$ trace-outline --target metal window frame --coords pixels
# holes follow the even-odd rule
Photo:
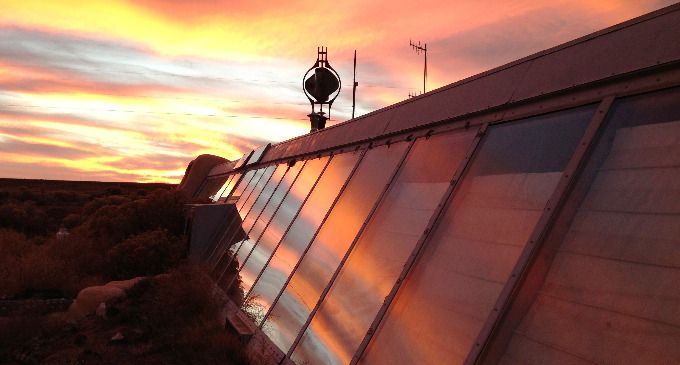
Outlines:
[[[246,238],[238,242],[238,248],[234,252],[227,265],[227,267],[231,264],[240,250],[251,231],[264,210],[269,203],[271,198],[282,181],[290,169],[290,166],[287,166],[286,169],[277,184],[272,193],[267,199],[263,206],[261,211],[257,215],[254,220],[252,224],[246,233]],[[249,210],[243,218],[242,222],[245,223],[245,220],[249,217],[251,212],[255,205],[259,200],[262,194],[269,184],[274,175],[279,167],[284,164],[271,165],[275,166],[274,170],[271,175],[265,183],[262,188],[260,192],[253,202]],[[224,273],[224,271],[217,280],[219,281]]]
[[[476,135],[471,143],[465,156],[454,173],[447,188],[434,211],[423,233],[415,245],[402,270],[391,290],[385,299],[359,346],[356,350],[350,364],[354,365],[358,363],[362,357],[395,298],[404,281],[415,265],[416,261],[421,255],[431,233],[436,229],[448,207],[451,203],[452,198],[470,162],[475,155],[482,140],[486,134],[489,124],[485,123],[478,130]]]
[[[364,148],[356,162],[345,181],[339,190],[337,194],[309,242],[307,246],[300,256],[296,264],[293,268],[286,281],[272,303],[259,326],[260,330],[265,324],[280,298],[285,291],[289,283],[296,272],[300,264],[309,250],[321,229],[345,190],[358,168],[366,154],[369,148]]]
[[[260,234],[257,238],[253,247],[249,254],[245,258],[241,268],[239,270],[239,274],[243,267],[247,263],[249,258],[254,250],[258,245],[261,239],[278,212],[281,207],[295,184],[306,165],[309,160],[304,160],[300,169],[297,173],[290,185],[284,194],[281,201],[277,206]]]
[[[271,164],[273,165],[264,166],[259,169],[264,169],[263,173],[253,187],[253,189],[250,193],[248,198],[244,202],[243,208],[250,198],[257,187],[263,176],[267,173],[267,169],[274,166],[274,169],[262,186],[262,188],[257,194],[254,198],[248,210],[241,221],[243,223],[249,216],[255,204],[259,199],[262,193],[271,180],[275,172],[278,167],[279,166],[275,164]],[[216,281],[218,282],[224,274],[233,260],[236,253],[241,246],[240,244],[239,246],[232,256],[230,257],[228,262],[225,268]],[[230,238],[225,242],[230,242],[236,235],[239,231],[238,229],[234,229]],[[213,272],[217,268],[213,267]],[[242,243],[243,241],[238,242]],[[224,257],[224,254],[221,256]]]
[[[235,176],[235,174],[240,174],[240,175],[236,180],[230,192],[225,196],[224,195],[225,201],[229,200],[232,196],[232,195],[242,181],[245,175],[245,172],[243,171],[239,171],[241,172],[233,172]]]
[[[408,145],[395,167],[383,189],[370,210],[365,219],[340,262],[320,296],[315,306],[309,314],[307,319],[301,328],[293,343],[287,353],[285,358],[290,358],[311,322],[323,303],[331,288],[335,282],[345,264],[369,223],[372,219],[375,212],[382,203],[384,199],[402,168],[416,140],[408,141]]]
[[[311,195],[324,173],[326,169],[329,165],[334,155],[330,155],[328,160],[321,170],[312,186],[311,187],[286,229],[277,243],[269,258],[265,264],[256,278],[252,286],[244,296],[244,298],[248,298],[248,297],[264,272],[273,258],[279,247],[297,218],[308,199]]]
[[[284,173],[269,197],[263,207],[246,234],[246,238],[241,241],[239,247],[235,252],[222,274],[218,277],[217,281],[219,282],[233,260],[235,260],[239,251],[257,223],[270,202],[272,198],[278,189],[281,183],[288,173],[292,166],[288,165]],[[237,271],[239,273],[249,258],[252,251],[257,245],[261,236],[264,232],[264,230],[257,238],[253,247],[239,267]],[[270,220],[270,221],[278,210],[283,201],[292,187],[292,183],[291,185],[284,195],[284,197],[276,208]],[[236,278],[235,276],[225,287],[227,291],[233,284]],[[305,161],[302,167],[298,172],[293,181],[293,184],[304,167]],[[269,222],[265,225],[265,231],[268,226]],[[282,165],[280,163],[277,168]]]
[[[211,261],[213,256],[220,246],[220,243],[226,233],[230,230],[233,225],[234,221],[236,221],[235,217],[231,217],[234,218],[229,222],[227,230],[223,234],[219,239],[217,237],[219,230],[217,230],[212,240],[216,242],[209,254],[207,254],[207,250],[202,257],[202,261],[207,263]],[[255,174],[253,174],[250,178],[246,184],[245,190],[252,181]],[[246,173],[242,173],[239,179],[240,183],[243,179]],[[234,204],[234,205],[238,213],[238,205]],[[232,193],[233,191],[236,189],[232,189]],[[221,249],[218,250],[221,251]]]
[[[592,117],[588,126],[562,174],[561,179],[548,200],[542,214],[534,228],[498,298],[495,305],[466,358],[465,364],[496,364],[503,354],[514,330],[529,309],[549,270],[554,254],[554,246],[561,243],[566,232],[563,227],[554,232],[558,218],[564,222],[564,217],[560,217],[573,191],[599,140],[599,136],[603,133],[607,114],[614,101],[614,96],[608,96],[601,101]],[[550,235],[551,244],[546,244]]]
[[[249,212],[250,208],[243,219],[239,219],[241,213],[246,203],[250,198],[255,190],[255,188],[264,175],[264,172],[253,182],[257,173],[257,171],[261,169],[265,170],[270,166],[262,166],[253,170],[254,172],[247,186],[245,187],[244,192],[252,185],[252,189],[249,191],[240,207],[239,206],[240,198],[235,204],[239,217],[234,216],[234,218],[231,222],[228,228],[224,233],[218,242],[220,255],[217,257],[217,261],[214,260],[212,256],[208,258],[207,264],[212,266],[211,271],[214,271],[223,259],[226,252],[229,248],[227,244],[236,234],[237,230],[234,230],[234,224],[240,224],[239,221],[243,221]],[[225,240],[230,233],[231,233],[230,239]]]
[[[240,219],[236,215],[240,216],[240,212],[243,205],[249,198],[252,190],[247,194],[242,194],[253,184],[257,184],[259,180],[254,181],[257,169],[253,169],[253,173],[245,186],[243,191],[239,198],[234,204],[236,214],[229,223],[227,229],[223,231],[221,237],[217,239],[212,252],[204,261],[208,266],[213,265],[212,270],[222,257],[224,254],[224,250],[223,245],[228,234],[232,232],[233,227]],[[242,196],[245,199],[239,208],[239,202]],[[219,252],[216,262],[213,255],[217,252]],[[241,178],[242,180],[247,171],[242,174]]]
[[[233,179],[234,178],[234,174],[230,173],[226,176],[226,180],[222,185],[222,187],[213,195],[211,199],[213,202],[217,202],[221,197],[228,186]]]

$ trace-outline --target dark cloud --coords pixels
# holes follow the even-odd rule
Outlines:
[[[81,159],[100,155],[94,151],[89,151],[81,147],[73,148],[37,143],[31,143],[13,139],[8,139],[4,141],[0,141],[0,152],[17,153],[22,155],[39,156],[45,156],[68,159]]]
[[[94,118],[96,117],[83,116],[76,114],[50,113],[50,110],[39,107],[27,107],[19,105],[17,106],[10,104],[4,106],[0,105],[0,118],[5,120],[14,122],[23,121],[40,120],[75,125],[91,127],[104,128],[110,130],[127,132],[140,133],[139,130],[127,127],[122,127],[117,123]],[[2,129],[7,128],[3,125]]]
[[[224,90],[240,85],[244,82],[235,78],[230,80],[226,74],[221,78],[209,72],[220,64],[205,60],[161,57],[142,47],[120,41],[96,39],[16,27],[0,27],[0,61],[7,65],[37,70],[49,75],[47,81],[60,83],[64,86],[70,85],[81,86],[104,93],[129,94],[140,94],[145,91],[166,92],[193,90]],[[34,87],[46,88],[45,84],[40,85],[34,80],[33,84],[29,83],[13,85],[19,89]],[[206,76],[194,71],[206,71]],[[73,90],[82,90],[78,87]]]
[[[117,161],[109,162],[106,165],[116,168],[131,170],[142,170],[146,169],[163,170],[172,170],[185,167],[188,163],[187,159],[181,157],[162,154],[151,154],[153,155],[138,156],[123,158]]]
[[[436,61],[438,68],[454,70],[458,67],[482,70],[492,68],[556,45],[567,39],[573,39],[605,26],[605,24],[593,24],[593,19],[588,19],[579,8],[544,7],[524,13],[519,16],[511,17],[462,32],[458,32],[447,38],[431,43],[430,52],[432,59]]]

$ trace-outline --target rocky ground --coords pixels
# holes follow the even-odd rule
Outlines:
[[[39,316],[17,316],[0,318],[0,363],[7,364],[221,364],[246,364],[247,360],[242,352],[242,345],[235,336],[227,332],[219,319],[220,303],[213,294],[209,280],[198,268],[184,267],[153,278],[137,279],[119,295],[107,298],[97,304],[93,313],[91,302],[85,311],[79,301],[94,302],[80,294],[68,311]]]

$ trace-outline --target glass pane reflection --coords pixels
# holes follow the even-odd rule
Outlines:
[[[264,230],[272,218],[272,216],[277,210],[294,182],[305,162],[298,162],[286,172],[284,179],[279,185],[266,207],[251,229],[247,239],[243,243],[238,254],[238,259],[242,269],[250,259],[252,250],[259,244],[258,241]],[[252,284],[252,275],[247,278],[242,277],[243,283],[249,289]]]
[[[243,232],[246,236],[260,211],[264,206],[267,200],[277,183],[276,178],[280,179],[285,171],[285,167],[278,170],[276,165],[272,165],[265,168],[261,168],[262,174],[254,185],[253,189],[248,193],[248,197],[239,212],[241,222],[240,226],[233,227],[231,235],[227,242],[232,242],[229,249],[230,255],[234,256],[240,247],[240,243],[244,236],[235,239],[239,232]],[[276,171],[280,172],[275,178],[274,175]]]
[[[208,266],[214,269],[214,268],[222,258],[224,253],[229,247],[229,238],[234,236],[234,230],[240,226],[241,220],[239,215],[230,216],[224,223],[225,229],[221,237],[217,237],[217,242],[207,256],[206,261]],[[235,206],[237,211],[243,206],[248,195],[242,193],[248,189],[250,192],[250,186],[255,183],[256,170],[251,170],[246,172],[243,178],[234,191],[232,196],[236,198]]]
[[[265,185],[254,203],[252,207],[243,220],[242,227],[246,233],[246,237],[241,241],[234,245],[235,257],[239,266],[243,263],[245,258],[249,253],[252,248],[252,241],[257,238],[252,231],[256,221],[261,218],[261,215],[266,205],[271,205],[272,196],[279,188],[281,179],[288,173],[288,168],[287,164],[280,164],[275,167],[274,172],[269,180]],[[286,192],[281,193],[279,189],[279,194],[282,197]],[[280,198],[276,204],[280,203]]]
[[[240,198],[245,190],[247,188],[252,184],[256,182],[252,181],[254,179],[256,170],[250,170],[246,172],[245,172],[244,176],[235,188],[233,193],[232,196]]]
[[[230,194],[241,176],[240,172],[232,175],[232,179],[228,181],[228,184],[217,198],[219,199],[221,198],[226,199]]]
[[[242,279],[244,292],[248,293],[257,277],[263,269],[274,252],[284,233],[288,228],[301,207],[303,202],[309,194],[312,188],[319,178],[323,169],[329,161],[329,157],[324,157],[320,159],[310,160],[306,162],[303,169],[268,226],[260,238],[251,255],[246,262],[240,274]]]
[[[324,364],[348,364],[403,267],[440,201],[460,163],[469,149],[476,131],[443,134],[417,140],[391,187],[353,251],[329,293],[291,357],[297,363]]]
[[[458,364],[463,362],[490,312],[514,265],[585,129],[594,111],[594,105],[491,127],[442,220],[426,245],[422,255],[407,278],[365,355],[364,363],[375,364],[402,363],[437,364]]]
[[[277,333],[274,343],[286,352],[301,329],[343,257],[346,253],[368,214],[381,194],[408,147],[408,143],[402,142],[387,146],[376,147],[367,152],[343,193],[305,255],[282,295],[272,310],[271,315],[266,321],[265,326]]]
[[[680,317],[678,313],[680,248],[680,87],[660,92],[619,99],[612,105],[606,128],[574,191],[587,191],[584,197],[576,194],[570,199],[582,199],[574,217],[568,217],[570,224],[537,297],[511,339],[501,363],[516,363],[513,358],[523,359],[528,349],[539,358],[550,359],[563,359],[577,354],[586,363],[612,364],[623,363],[656,364],[677,363],[680,358]]]
[[[209,197],[213,202],[217,202],[229,185],[235,176],[233,174],[228,176],[227,177],[227,178],[222,185],[217,191],[214,195]]]
[[[271,260],[252,289],[250,295],[253,306],[258,308],[263,313],[267,313],[276,297],[283,288],[290,274],[304,251],[308,246],[328,210],[359,159],[360,153],[347,153],[333,156],[328,165],[297,216],[288,230],[283,237]],[[270,338],[275,338],[274,332],[268,331],[268,327],[264,327],[265,331],[270,333]],[[316,178],[313,173],[309,178]]]
[[[226,269],[236,248],[234,244],[242,239],[245,232],[242,227],[243,221],[251,210],[252,206],[277,166],[270,166],[265,168],[261,168],[255,171],[250,183],[249,183],[236,203],[238,214],[231,223],[218,243],[220,247],[220,255],[214,258],[213,266],[213,270],[219,278]],[[229,250],[229,254],[225,253]]]

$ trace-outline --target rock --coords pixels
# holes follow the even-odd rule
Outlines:
[[[78,294],[75,300],[68,309],[67,320],[76,321],[90,314],[95,313],[102,303],[118,298],[124,297],[126,292],[144,278],[142,276],[128,280],[122,281],[113,281],[101,286],[95,286],[82,289]]]
[[[97,308],[95,314],[96,312],[96,315],[103,318],[104,319],[106,319],[106,311],[107,307],[105,302],[101,302]]]
[[[184,191],[188,196],[192,197],[207,198],[210,192],[205,192],[203,193],[200,191],[204,181],[212,169],[219,164],[228,163],[231,162],[219,156],[204,154],[197,157],[197,158],[190,162],[180,183],[177,190]]]
[[[115,335],[111,337],[110,341],[113,342],[119,342],[124,340],[125,338],[125,336],[120,332],[116,332],[116,334]]]

